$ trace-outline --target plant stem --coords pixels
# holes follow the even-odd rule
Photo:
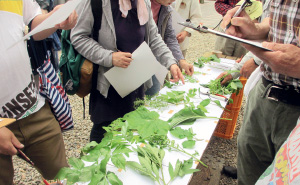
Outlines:
[[[198,159],[193,155],[187,152],[183,149],[177,145],[177,147],[174,147],[170,146],[170,147],[179,151],[183,153],[185,153],[185,154],[190,156],[203,165],[203,166],[208,167],[208,166],[204,164],[201,160]]]

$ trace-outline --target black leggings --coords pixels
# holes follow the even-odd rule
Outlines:
[[[90,142],[93,141],[97,141],[95,142],[100,143],[103,137],[104,137],[104,133],[106,133],[106,131],[101,127],[106,126],[107,126],[112,122],[103,122],[100,124],[93,124],[93,126],[91,130],[90,137]]]

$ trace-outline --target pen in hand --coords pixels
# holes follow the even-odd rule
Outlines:
[[[237,17],[242,11],[242,9],[243,11],[249,2],[247,1],[249,0],[244,0],[244,1],[237,11],[235,13],[232,18]],[[224,32],[231,26],[231,22],[225,27]]]

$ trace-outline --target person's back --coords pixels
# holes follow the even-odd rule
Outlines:
[[[43,16],[41,14],[40,8],[36,2],[29,0],[17,0],[15,1],[3,1],[0,5],[0,23],[1,27],[0,34],[0,39],[1,43],[0,48],[0,59],[1,65],[0,72],[3,76],[0,80],[0,84],[2,91],[0,95],[0,117],[17,119],[17,121],[5,127],[0,127],[0,184],[13,184],[13,172],[12,155],[17,154],[17,149],[21,149],[30,158],[34,161],[35,165],[44,177],[51,180],[62,167],[68,166],[66,158],[64,145],[60,127],[49,106],[39,94],[39,91],[34,79],[25,42],[16,42],[22,39],[24,27],[32,21],[35,27],[42,21],[46,19],[50,14]],[[50,31],[50,33],[57,29],[51,28],[46,32],[41,32],[35,35],[35,38],[44,39]],[[67,20],[66,27],[70,26]]]
[[[238,57],[241,57],[246,54],[247,50],[242,46],[241,46],[240,42],[235,41],[233,40],[221,37],[217,37],[215,44],[215,50],[217,51],[221,51],[223,55]],[[220,14],[223,16],[227,13],[227,11],[233,8],[239,1],[240,0],[217,0],[215,3],[215,10]],[[225,31],[219,27],[218,26],[218,31],[223,32]]]

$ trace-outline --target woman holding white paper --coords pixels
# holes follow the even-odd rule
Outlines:
[[[134,91],[122,99],[120,96],[105,77],[104,73],[114,66],[127,68],[132,60],[132,53],[142,42],[146,41],[158,61],[170,70],[173,77],[173,81],[183,80],[183,77],[174,57],[168,48],[164,43],[158,33],[156,25],[153,19],[149,0],[134,0],[130,1],[124,0],[102,0],[102,23],[99,32],[98,43],[88,36],[91,35],[94,20],[91,8],[91,0],[87,0],[80,6],[78,23],[71,32],[71,41],[77,51],[92,62],[99,65],[97,80],[97,90],[92,92],[90,96],[90,115],[94,125],[91,132],[90,140],[100,142],[105,132],[102,127],[110,124],[111,122],[129,112],[134,110],[133,104],[136,99],[142,99],[144,96],[144,87],[149,88],[153,85],[151,79]]]

